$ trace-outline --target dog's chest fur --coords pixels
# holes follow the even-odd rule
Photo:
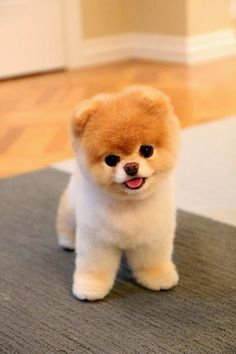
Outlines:
[[[100,194],[97,194],[86,184],[81,183],[81,179],[75,178],[72,189],[73,194],[75,198],[77,226],[77,234],[79,239],[81,232],[85,236],[92,239],[114,245],[122,249],[126,249],[135,247],[163,237],[169,227],[174,227],[175,219],[175,207],[173,199],[173,188],[171,182],[169,186],[165,185],[164,190],[157,191],[153,196],[145,200],[137,200],[132,202],[102,198]],[[170,220],[173,220],[173,225],[170,225]]]

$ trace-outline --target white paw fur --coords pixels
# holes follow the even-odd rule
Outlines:
[[[82,300],[86,300],[93,301],[103,299],[109,292],[113,284],[105,278],[107,277],[100,274],[86,273],[82,273],[82,272],[74,275],[74,278],[72,290],[73,294],[77,299]]]
[[[173,263],[171,263],[167,266],[162,266],[155,269],[148,269],[135,272],[135,276],[138,283],[143,286],[149,289],[157,291],[162,290],[167,290],[177,285],[179,278],[178,274]]]

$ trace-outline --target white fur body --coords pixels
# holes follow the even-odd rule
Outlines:
[[[75,211],[76,222],[77,226],[77,243],[79,242],[80,234],[85,234],[86,239],[93,243],[98,241],[122,249],[127,249],[132,248],[152,242],[159,243],[168,234],[175,229],[175,200],[174,185],[172,176],[164,180],[157,190],[149,197],[143,200],[118,200],[111,195],[108,195],[95,185],[85,179],[77,167],[71,179],[68,188],[68,197]]]
[[[68,211],[71,215],[69,221],[69,232],[59,235],[59,243],[63,246],[76,249],[76,270],[74,276],[73,292],[77,298],[93,300],[104,297],[112,287],[121,256],[122,251],[126,251],[128,261],[134,272],[138,281],[145,286],[157,290],[168,288],[176,284],[179,279],[174,267],[171,270],[171,275],[164,284],[159,278],[157,282],[151,285],[138,277],[137,272],[141,269],[151,268],[154,261],[158,268],[173,265],[171,261],[176,220],[174,175],[172,174],[161,182],[151,196],[142,200],[118,200],[105,192],[85,178],[77,166],[64,194],[67,201],[67,207],[64,211],[64,216]],[[91,292],[91,285],[81,286],[82,272],[97,272],[110,274],[110,278],[105,287],[101,287],[97,284]],[[76,223],[76,233],[73,227]]]

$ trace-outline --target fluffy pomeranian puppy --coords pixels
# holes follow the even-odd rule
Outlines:
[[[155,290],[168,289],[176,285],[178,281],[178,274],[172,260],[173,244],[176,222],[174,171],[179,149],[179,123],[168,97],[158,90],[143,86],[134,86],[114,94],[101,94],[80,103],[75,112],[71,123],[72,138],[76,159],[76,167],[67,188],[61,198],[58,211],[57,224],[59,244],[64,248],[76,250],[76,259],[73,280],[73,293],[76,298],[90,300],[102,299],[112,289],[122,252],[125,251],[128,262],[138,283],[149,289]]]

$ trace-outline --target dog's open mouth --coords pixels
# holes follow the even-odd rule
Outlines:
[[[134,190],[141,188],[145,182],[145,178],[137,177],[139,178],[134,178],[129,180],[124,183],[127,188]]]

